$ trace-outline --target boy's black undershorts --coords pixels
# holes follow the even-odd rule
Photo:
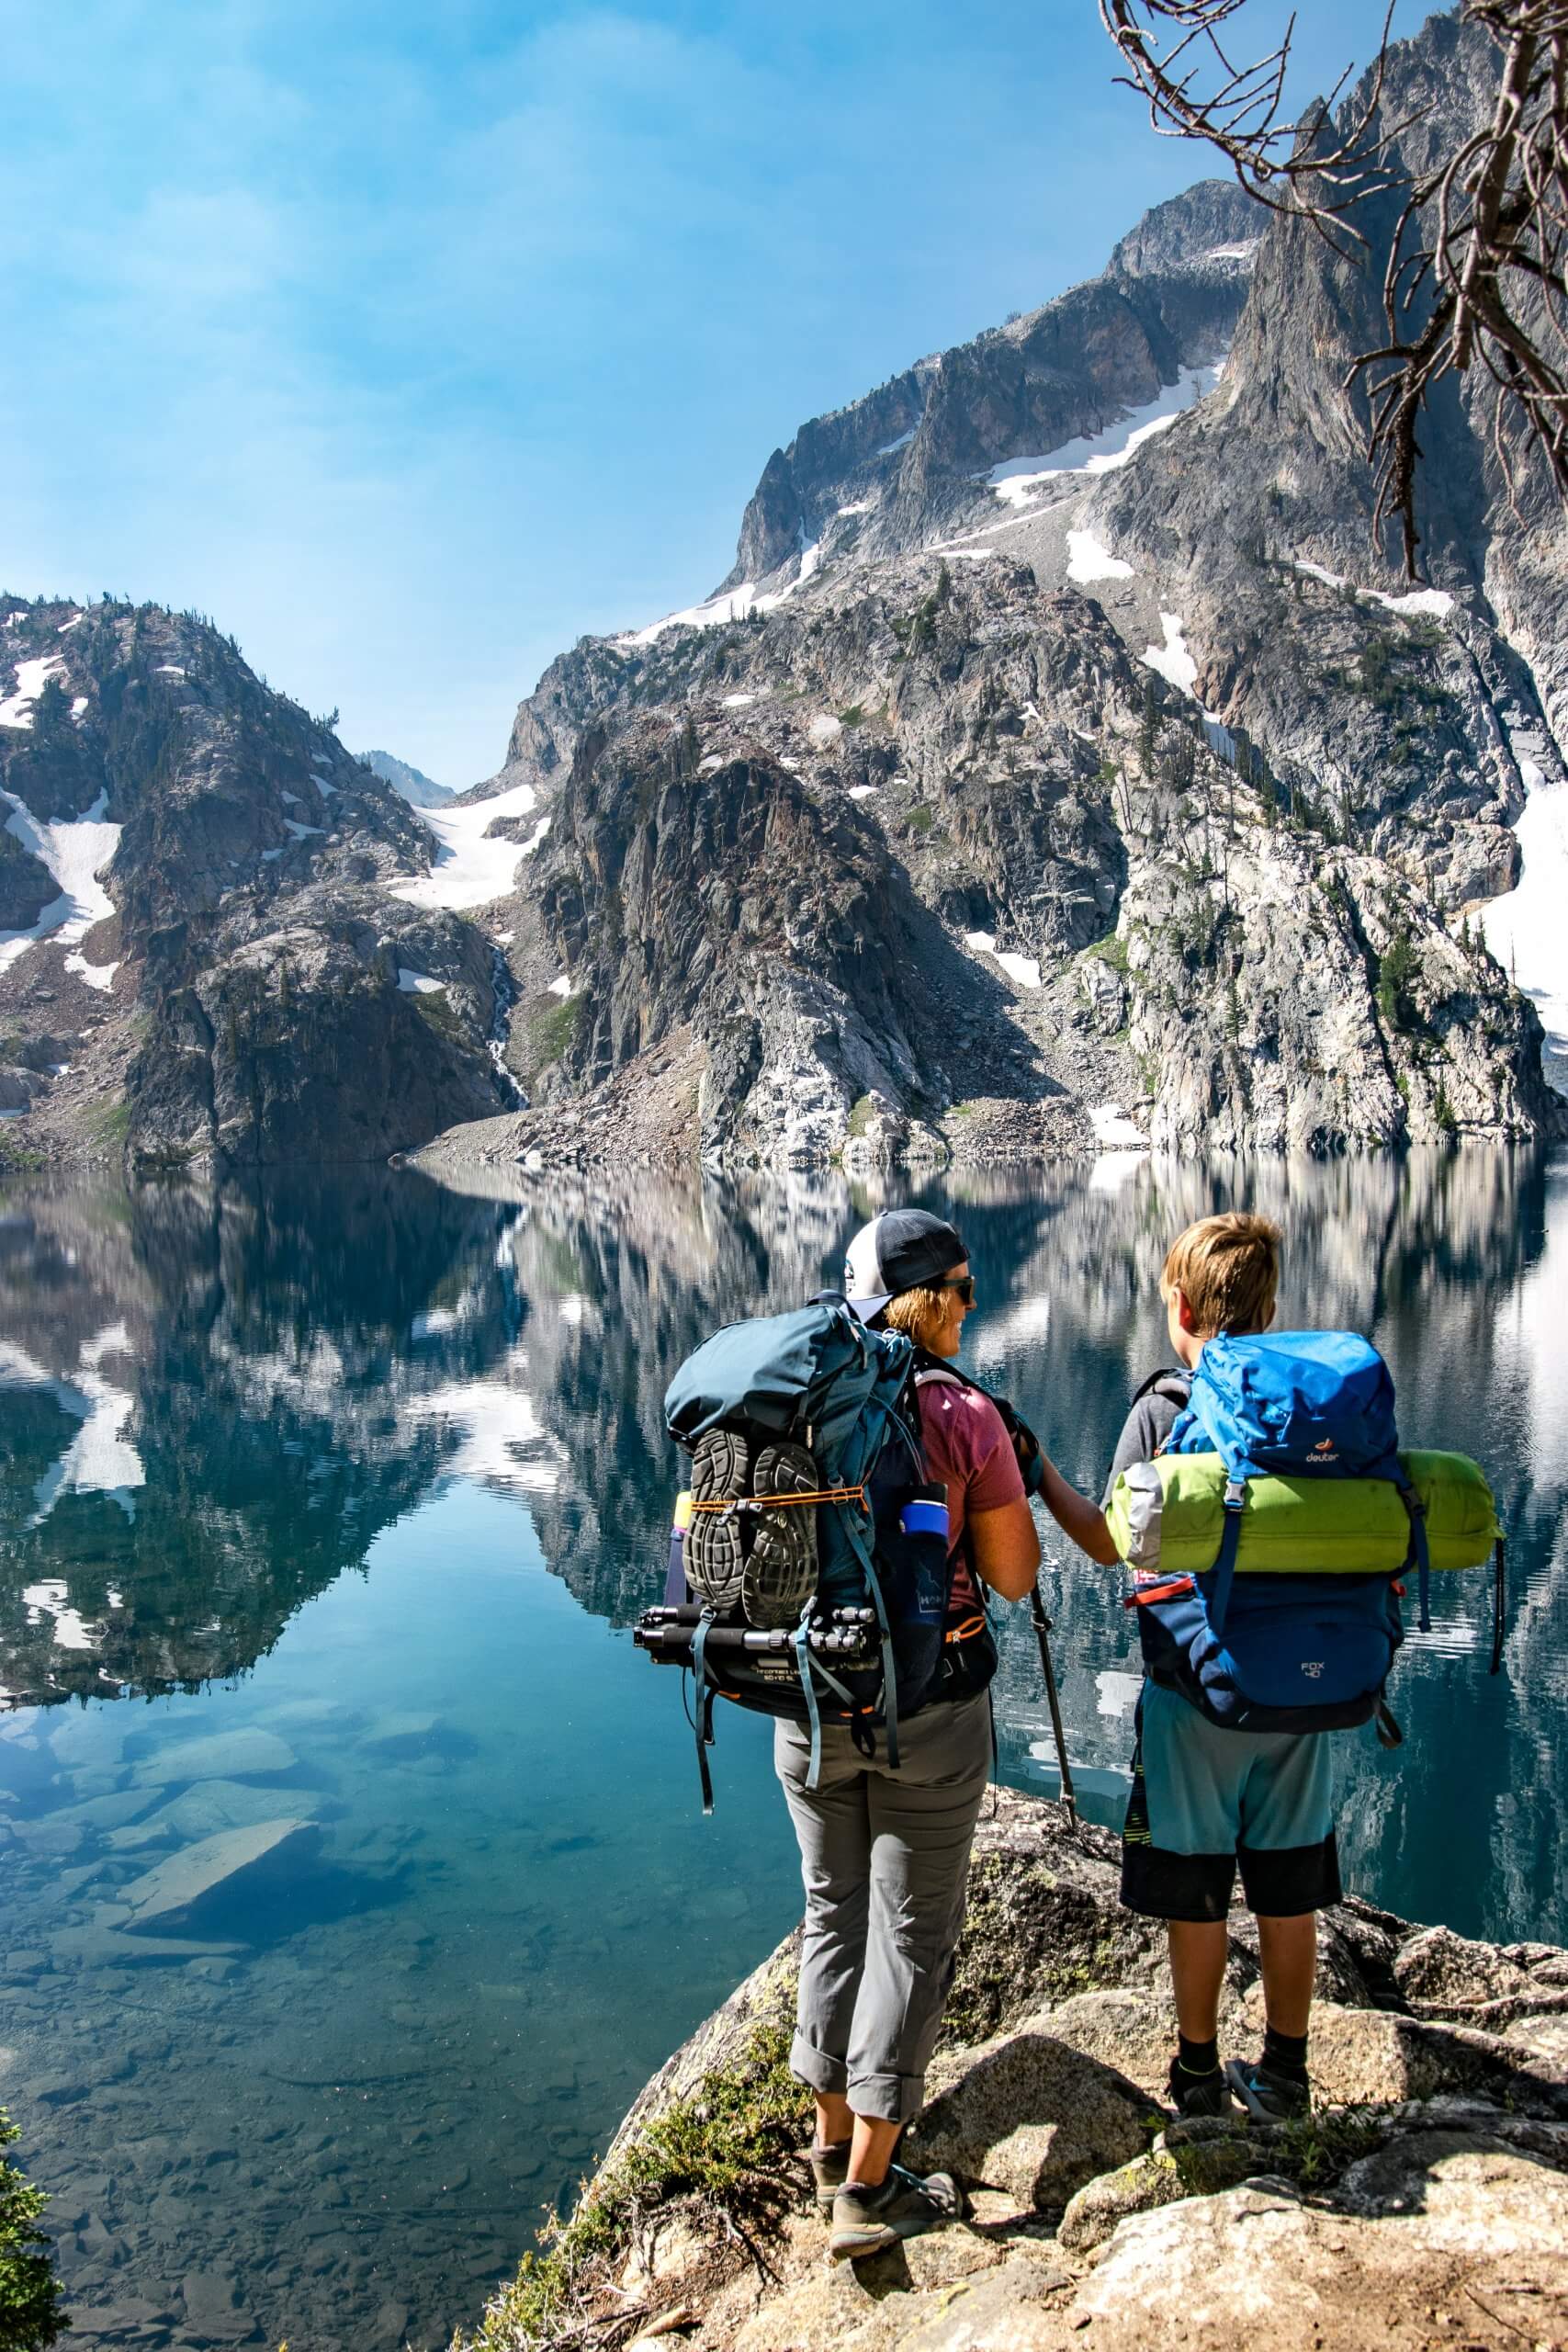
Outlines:
[[[1247,1907],[1266,1917],[1295,1917],[1339,1901],[1342,1892],[1331,1807],[1328,1735],[1235,1733],[1213,1724],[1180,1694],[1147,1680],[1138,1708],[1133,1784],[1122,1838],[1122,1900],[1141,1915],[1171,1920],[1220,1921],[1226,1917],[1238,1867]]]

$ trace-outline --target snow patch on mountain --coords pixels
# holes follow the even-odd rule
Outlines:
[[[6,827],[48,870],[61,886],[60,895],[42,909],[33,925],[26,932],[0,933],[0,970],[8,969],[36,941],[52,934],[63,944],[73,944],[117,910],[97,877],[118,848],[122,827],[102,820],[107,795],[102,792],[83,818],[40,824],[16,796],[0,789],[0,797],[12,809]]]
[[[1183,367],[1175,383],[1163,389],[1154,401],[1125,412],[1119,420],[1093,435],[1077,437],[1043,455],[1013,458],[995,467],[984,477],[1000,501],[1017,506],[1032,503],[1043,486],[1069,474],[1099,475],[1123,467],[1148,438],[1164,430],[1214,387],[1219,376],[1218,365]]]
[[[390,885],[391,894],[413,906],[460,912],[488,903],[511,890],[518,866],[531,845],[488,833],[496,820],[530,814],[537,799],[533,786],[525,783],[484,801],[444,808],[421,808],[416,812],[438,842],[436,861],[428,875],[401,878]],[[532,846],[541,837],[536,828]]]

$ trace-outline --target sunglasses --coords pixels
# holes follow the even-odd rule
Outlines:
[[[960,1278],[948,1278],[935,1283],[933,1287],[939,1290],[954,1290],[966,1306],[973,1307],[976,1303],[976,1282],[972,1274]]]

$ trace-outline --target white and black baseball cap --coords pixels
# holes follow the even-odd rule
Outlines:
[[[901,1292],[940,1280],[967,1258],[966,1248],[955,1227],[927,1211],[908,1208],[885,1211],[858,1230],[849,1247],[844,1270],[844,1294],[860,1319],[868,1321]]]

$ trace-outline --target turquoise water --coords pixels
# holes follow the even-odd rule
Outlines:
[[[509,1200],[460,1199],[411,1172],[220,1192],[12,1187],[0,1207],[0,2098],[23,2127],[27,2166],[58,2193],[51,2220],[82,2337],[107,2345],[441,2346],[575,2183],[651,2070],[794,1919],[795,1852],[771,1783],[765,1726],[732,1714],[720,1726],[716,1815],[703,1821],[676,1681],[633,1652],[626,1627],[660,1584],[671,1467],[658,1406],[671,1366],[718,1318],[798,1299],[827,1275],[873,1196],[833,1182],[682,1190],[552,1182]],[[1391,1356],[1407,1435],[1485,1453],[1510,1527],[1515,1611],[1502,1676],[1488,1681],[1483,1579],[1443,1589],[1433,1636],[1410,1642],[1394,1692],[1410,1737],[1396,1758],[1359,1735],[1341,1742],[1343,1841],[1350,1883],[1390,1906],[1480,1933],[1568,1935],[1558,1857],[1568,1730],[1562,1470],[1568,1372],[1568,1169],[1470,1154],[1392,1167],[1155,1169],[1145,1162],[989,1176],[922,1195],[962,1223],[982,1288],[968,1363],[1013,1394],[1070,1473],[1097,1483],[1131,1386],[1163,1356],[1153,1283],[1168,1232],[1234,1196],[1280,1214],[1291,1235],[1283,1317],[1359,1323]],[[1072,1753],[1092,1813],[1117,1817],[1136,1680],[1115,1582],[1081,1564],[1047,1573]],[[1021,1611],[1005,1623],[997,1713],[1005,1777],[1050,1789],[1049,1736],[1033,1642]]]

